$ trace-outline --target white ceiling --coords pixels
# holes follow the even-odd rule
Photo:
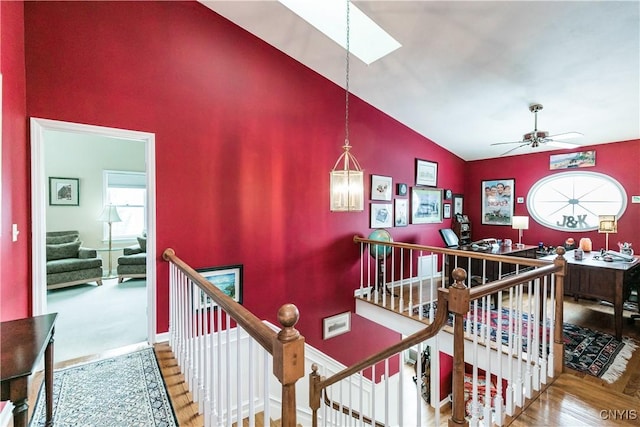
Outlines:
[[[520,141],[523,134],[533,130],[534,118],[528,107],[532,103],[542,103],[545,109],[538,114],[538,129],[557,134],[572,131],[583,132],[584,137],[570,142],[592,145],[640,138],[640,1],[360,1],[352,2],[401,43],[402,47],[368,66],[352,56],[350,62],[350,92],[467,161],[497,157],[515,145],[489,146],[495,142]],[[337,84],[345,87],[345,51],[276,1],[210,1],[200,0],[206,6]],[[556,149],[543,146],[535,149],[523,146],[509,155]],[[349,136],[353,145],[358,146],[357,134]]]

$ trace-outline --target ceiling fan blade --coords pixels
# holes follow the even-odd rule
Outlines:
[[[523,142],[521,139],[520,141],[502,142],[489,144],[492,146],[498,145],[513,144],[522,144]],[[526,142],[527,145],[530,142]]]
[[[530,145],[529,142],[526,142],[503,153],[499,156],[503,156],[511,152],[516,150],[517,149],[527,145]]]
[[[578,132],[574,131],[570,132],[548,136],[547,138],[555,140],[561,140],[577,138],[584,136],[583,134]]]
[[[558,141],[551,139],[546,139],[545,142],[547,145],[560,148],[574,148],[579,146],[582,144],[575,143],[571,143],[562,141]]]

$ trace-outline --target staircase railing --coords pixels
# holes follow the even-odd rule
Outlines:
[[[254,424],[255,414],[264,412],[264,425],[269,425],[271,406],[271,371],[281,385],[280,416],[282,426],[293,427],[297,425],[295,387],[297,380],[304,375],[304,339],[294,327],[300,317],[297,308],[291,304],[285,304],[278,310],[278,320],[283,328],[277,333],[254,315],[223,292],[175,255],[173,249],[166,249],[162,257],[170,263],[169,329],[171,346],[193,398],[198,404],[207,426],[229,425],[242,425],[243,419],[249,419],[250,425]]]
[[[564,353],[562,334],[562,299],[565,264],[563,247],[557,249],[558,256],[554,262],[485,253],[445,249],[411,244],[374,241],[357,237],[353,240],[361,245],[361,287],[356,292],[357,298],[415,319],[419,330],[397,344],[325,379],[315,365],[310,376],[310,404],[314,418],[314,425],[360,425],[365,424],[406,425],[405,417],[402,375],[396,374],[403,369],[402,352],[419,343],[430,346],[432,356],[443,352],[453,356],[450,425],[507,424],[556,377],[562,372]],[[427,255],[432,264],[429,275],[416,275],[418,259]],[[365,394],[358,391],[361,378],[370,378],[374,386]],[[436,367],[432,371],[432,383],[437,383],[440,373],[435,356]],[[481,374],[488,384],[483,390],[477,384]],[[435,387],[432,400],[440,403],[439,388]],[[414,423],[423,423],[418,409]],[[465,374],[473,378],[465,389]],[[468,275],[461,265],[478,274]],[[422,377],[419,363],[417,377]],[[438,411],[434,423],[439,424]],[[499,280],[488,280],[493,275]],[[496,383],[495,391],[490,385]]]

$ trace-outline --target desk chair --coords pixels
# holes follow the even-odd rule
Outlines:
[[[640,268],[634,268],[627,279],[628,287],[629,291],[627,297],[624,299],[628,301],[633,301],[636,303],[638,314],[632,314],[630,317],[630,322],[640,319]]]

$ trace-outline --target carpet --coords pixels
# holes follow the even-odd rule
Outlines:
[[[563,341],[565,345],[565,358],[564,363],[567,368],[599,378],[609,383],[615,382],[625,371],[628,362],[639,345],[633,340],[624,336],[621,341],[609,334],[567,323],[563,323]],[[500,316],[496,310],[490,310],[490,332],[491,340],[495,342],[498,328],[498,321],[501,325],[500,329],[501,341],[503,345],[508,345],[509,339],[509,323],[516,324],[518,319],[511,317],[508,308],[503,308]],[[522,348],[526,353],[528,342],[528,315],[523,312],[522,317],[523,321]],[[479,306],[476,327],[481,337],[485,335],[483,322],[486,318],[486,312]],[[465,331],[470,318],[474,319],[473,307],[471,311],[465,318]],[[431,306],[427,304],[423,309],[423,315],[427,317]],[[547,328],[547,338],[545,342],[549,343],[549,331]],[[512,342],[516,342],[516,336],[512,333]],[[448,324],[452,324],[452,319],[450,315]],[[511,330],[516,331],[517,327],[513,326]],[[542,335],[542,327],[539,331]]]
[[[130,279],[121,284],[117,284],[117,279],[104,279],[102,287],[89,284],[47,291],[47,311],[59,313],[56,323],[54,363],[66,361],[85,356],[98,354],[122,347],[147,341],[147,292],[145,279]]]
[[[56,427],[77,426],[118,426],[163,427],[178,426],[153,349],[147,348],[142,350],[116,357],[54,371],[53,404],[53,423]],[[46,406],[44,396],[44,384],[39,391],[30,427],[44,426],[46,419]]]

